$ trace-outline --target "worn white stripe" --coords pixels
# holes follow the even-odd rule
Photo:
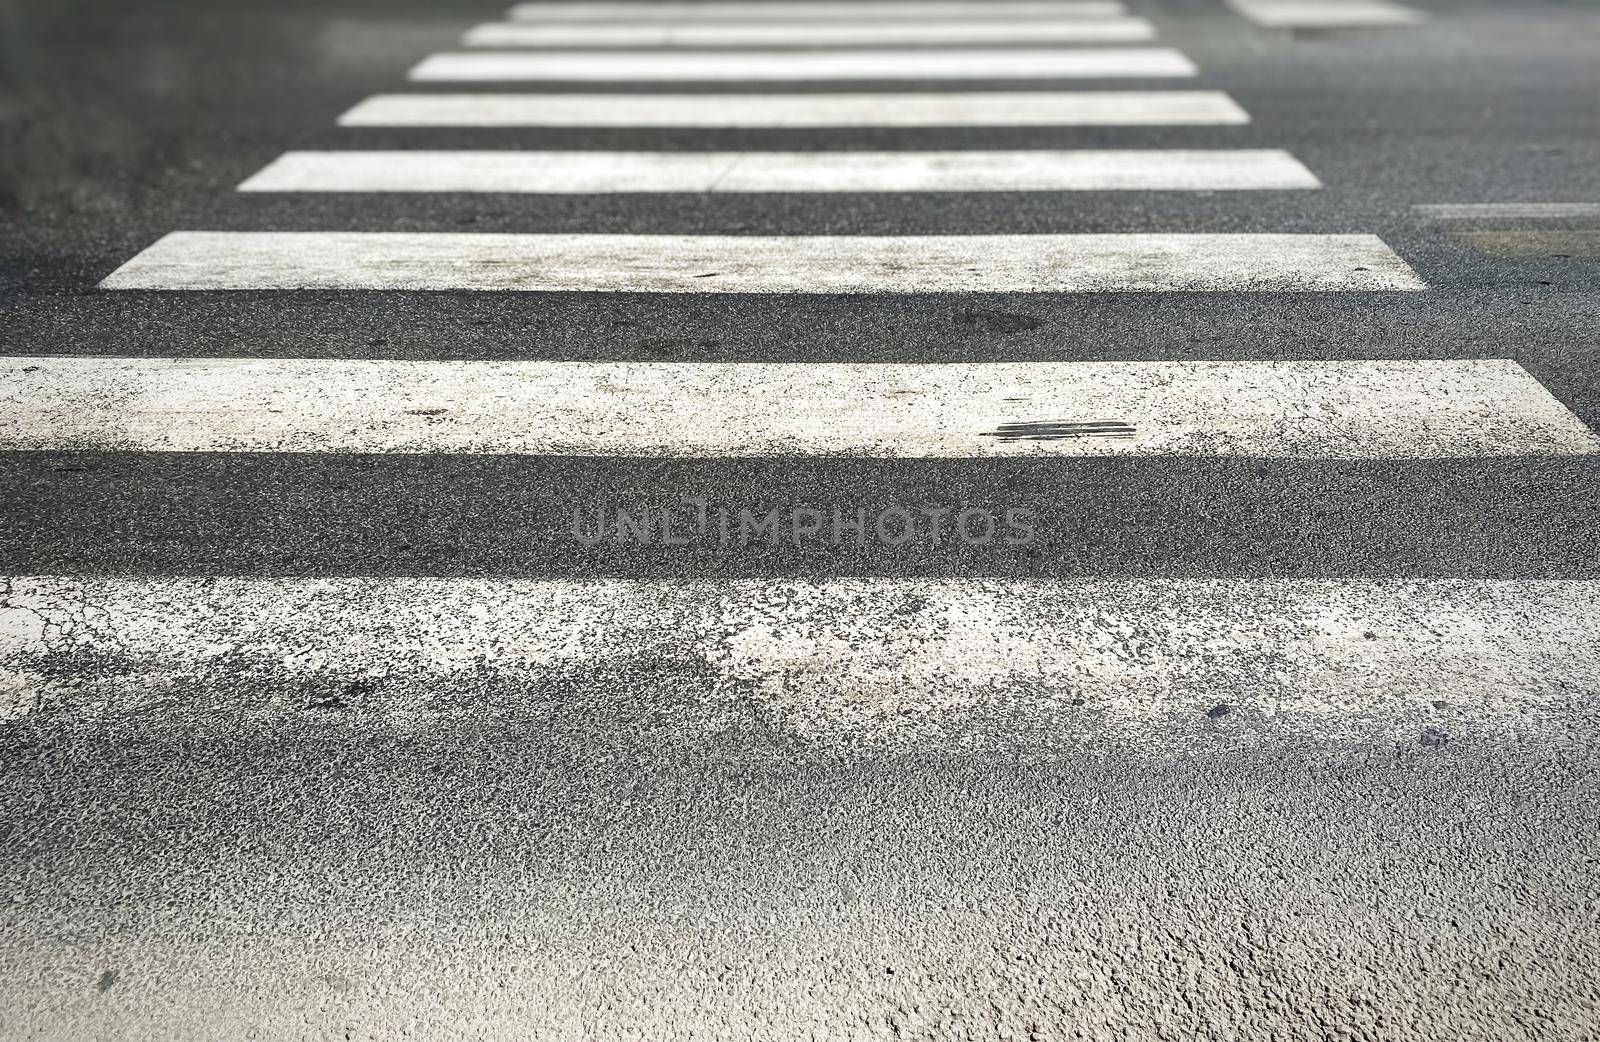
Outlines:
[[[681,581],[376,578],[83,578],[42,576],[0,581],[0,718],[36,713],[113,716],[158,710],[164,716],[275,715],[333,701],[349,714],[515,713],[613,691],[622,677],[686,727],[716,734],[753,711],[767,724],[814,741],[915,738],[933,728],[1003,717],[1012,742],[1135,729],[1142,744],[1157,738],[1150,726],[1311,729],[1323,737],[1359,729],[1416,735],[1444,702],[1477,730],[1527,734],[1600,686],[1600,582],[1581,580],[1120,580],[885,579]],[[1205,719],[1219,702],[1233,710],[1224,722]]]
[[[1600,217],[1600,203],[1586,202],[1547,202],[1541,203],[1435,204],[1417,204],[1412,210],[1420,216],[1439,220],[1502,219],[1556,219],[1580,217]]]
[[[1419,11],[1387,0],[1227,0],[1230,6],[1241,15],[1264,26],[1284,28],[1327,28],[1414,25],[1426,20]]]
[[[1288,153],[1275,150],[1190,150],[738,153],[449,151],[291,152],[282,156],[239,186],[242,192],[328,192],[671,193],[1160,190],[1250,190],[1319,188],[1316,177]]]
[[[1055,91],[1039,92],[808,94],[386,94],[366,98],[338,120],[344,126],[535,127],[539,126],[696,127],[1023,126],[1231,125],[1248,123],[1250,117],[1226,93],[1215,91]]]
[[[410,71],[412,81],[502,82],[533,81],[789,81],[855,79],[879,80],[910,79],[918,80],[1185,77],[1196,75],[1196,67],[1177,51],[1169,48],[1046,48],[893,50],[833,50],[768,52],[714,51],[609,51],[571,52],[485,51],[433,54]]]
[[[1125,13],[1125,5],[1118,0],[858,0],[809,0],[802,2],[525,3],[512,7],[507,16],[515,21],[639,22],[751,21],[762,20],[787,21],[816,20],[966,18],[978,20],[1029,17],[1112,17]]]
[[[1147,20],[1134,18],[1083,19],[1085,18],[975,21],[936,20],[811,22],[770,22],[682,24],[538,24],[523,22],[491,23],[478,26],[463,35],[464,45],[489,47],[726,46],[865,44],[947,44],[1136,42],[1154,39],[1155,31]]]
[[[102,281],[103,289],[348,289],[720,293],[1100,292],[1279,291],[1416,291],[1426,286],[1377,236],[1282,234],[1154,234],[914,236],[735,236],[326,232],[180,232],[169,233]]]
[[[437,453],[491,453],[624,457],[934,457],[1187,455],[1310,458],[1436,458],[1594,454],[1600,441],[1520,365],[1507,360],[1200,362],[1077,362],[904,364],[688,363],[7,357],[0,364],[0,446],[7,450],[87,448],[122,450]]]

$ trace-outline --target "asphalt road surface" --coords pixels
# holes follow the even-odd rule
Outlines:
[[[966,4],[490,4],[448,0],[7,0],[0,15],[0,1038],[26,1039],[1582,1040],[1600,1038],[1600,202],[1600,6],[1578,0],[1149,0]]]

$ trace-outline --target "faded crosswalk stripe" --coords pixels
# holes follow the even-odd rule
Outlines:
[[[45,711],[77,717],[137,713],[275,715],[334,700],[344,711],[432,715],[518,711],[556,694],[570,700],[648,671],[656,700],[683,699],[685,723],[710,727],[730,700],[756,706],[805,739],[886,736],[1001,710],[1009,722],[1065,717],[1074,729],[1090,720],[1100,730],[1198,718],[1224,698],[1244,715],[1291,727],[1387,729],[1446,699],[1482,726],[1518,729],[1600,685],[1600,583],[1592,581],[1356,580],[1071,581],[966,579],[881,579],[682,581],[365,578],[81,578],[44,576],[12,579],[0,601],[0,718]]]
[[[1099,91],[807,94],[384,94],[367,98],[339,117],[341,126],[444,127],[592,126],[597,127],[839,127],[1232,125],[1248,123],[1248,115],[1229,95],[1219,91]]]
[[[1439,220],[1561,219],[1568,218],[1600,217],[1600,202],[1512,202],[1508,203],[1472,203],[1418,204],[1413,207],[1413,212],[1422,217]]]
[[[1084,18],[980,21],[774,22],[688,24],[532,24],[523,22],[489,23],[470,29],[462,39],[464,45],[492,47],[701,46],[786,46],[842,44],[938,44],[1138,42],[1152,39],[1155,34],[1150,22],[1135,18],[1082,19]]]
[[[1276,150],[970,151],[938,152],[691,152],[351,151],[286,153],[238,187],[245,192],[470,192],[594,194],[628,192],[746,193],[1060,191],[1089,190],[1247,190],[1319,188],[1318,178],[1286,152]]]
[[[78,448],[185,451],[456,453],[654,457],[830,456],[909,457],[1172,455],[1307,458],[1431,458],[1595,454],[1595,435],[1514,361],[1056,362],[901,364],[185,359],[4,358],[0,446],[8,450]]]
[[[1370,235],[1244,234],[1109,234],[924,236],[742,236],[359,232],[235,232],[183,231],[168,234],[104,279],[105,289],[290,289],[485,290],[698,293],[1140,292],[1249,291],[1417,291],[1425,283],[1378,238]]]
[[[783,51],[779,52],[720,51],[600,51],[578,52],[481,51],[435,54],[416,64],[409,78],[421,82],[517,81],[668,81],[923,80],[1075,78],[1166,78],[1195,76],[1197,68],[1178,51],[1168,48],[1104,48],[1037,48]]]

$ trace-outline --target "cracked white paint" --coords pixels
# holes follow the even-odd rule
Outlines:
[[[1176,455],[1299,458],[1465,458],[1489,456],[1593,454],[1600,440],[1526,371],[1510,360],[858,364],[854,363],[591,363],[587,362],[13,357],[0,359],[0,448],[201,451],[488,453],[624,457],[765,457],[804,456],[899,458]],[[996,437],[1001,424],[1112,421],[1132,427],[1114,437]]]
[[[1600,583],[1592,581],[1344,580],[1066,581],[1027,580],[587,581],[428,579],[90,579],[34,577],[10,579],[0,600],[0,673],[10,716],[61,714],[285,712],[330,693],[361,712],[514,711],[557,689],[564,700],[624,689],[647,701],[682,703],[683,726],[716,732],[740,706],[751,707],[795,735],[814,742],[911,740],[973,720],[1001,720],[1018,733],[1096,727],[1126,730],[1201,718],[1216,702],[1231,704],[1235,721],[1326,731],[1404,720],[1442,700],[1467,710],[1480,726],[1537,727],[1541,716],[1590,703],[1600,691]]]
[[[101,288],[116,290],[227,290],[322,289],[589,292],[866,294],[870,293],[1271,292],[1418,291],[1427,288],[1413,270],[1376,236],[1361,234],[1103,234],[916,236],[726,236],[380,232],[240,232],[182,231],[167,234],[102,281]]]

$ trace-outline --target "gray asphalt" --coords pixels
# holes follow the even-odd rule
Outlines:
[[[674,674],[644,662],[623,676],[488,700],[398,714],[338,701],[234,713],[158,704],[125,713],[41,712],[0,722],[0,1037],[22,1039],[1098,1039],[1583,1040],[1600,1038],[1600,727],[1593,690],[1514,724],[1441,700],[1394,719],[1303,722],[1184,709],[1131,728],[1086,719],[1053,736],[1019,735],[1003,717],[889,745],[797,733],[754,705],[707,729]],[[404,89],[404,68],[501,8],[462,2],[173,0],[132,10],[108,0],[0,0],[0,350],[17,355],[868,361],[1514,357],[1590,426],[1600,426],[1600,251],[1491,257],[1460,235],[1530,224],[1428,221],[1415,203],[1600,200],[1600,4],[1420,1],[1435,17],[1415,30],[1295,32],[1260,30],[1211,0],[1136,0],[1130,5],[1253,115],[1248,127],[845,131],[402,131],[334,128],[337,115],[367,94]],[[0,572],[10,575],[757,579],[790,576],[1600,579],[1599,465],[1590,459],[1453,461],[1116,460],[772,461],[0,452]],[[1355,231],[1377,233],[1430,283],[1417,294],[927,295],[901,298],[420,293],[103,293],[95,282],[174,228],[783,233],[1138,231]],[[665,148],[1221,147],[1288,148],[1327,184],[1321,192],[758,197],[237,196],[232,186],[288,148]],[[1041,538],[1032,546],[582,547],[560,537],[572,502],[648,506],[688,495],[737,506],[943,504],[1036,510]],[[1599,241],[1594,218],[1537,223]],[[1216,688],[1218,705],[1250,700],[1243,678]]]

